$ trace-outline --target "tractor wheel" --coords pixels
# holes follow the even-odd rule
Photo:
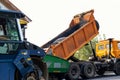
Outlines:
[[[19,71],[19,70],[16,69],[15,74],[15,79],[13,80],[23,80],[21,79],[22,77],[22,76]]]
[[[38,66],[41,70],[42,71],[42,75],[40,79],[38,80],[48,80],[48,73],[47,64],[42,62],[42,60],[41,59],[36,57],[32,57],[33,63]]]
[[[41,74],[42,74],[42,72],[38,66],[37,65],[33,65],[35,66],[35,68],[34,72],[29,73],[25,76],[23,80],[41,80],[41,76],[40,78],[39,76],[39,73]],[[38,74],[38,69],[39,71],[39,72]]]
[[[66,79],[69,80],[77,80],[79,78],[80,74],[80,68],[78,64],[72,63],[70,66]]]
[[[94,77],[95,73],[95,68],[93,64],[91,63],[84,63],[82,66],[82,75],[80,75],[84,78],[90,78]]]
[[[32,57],[32,58],[34,64],[35,70],[33,72],[29,73],[22,79],[21,78],[21,77],[20,73],[17,69],[15,75],[15,80],[48,80],[47,64],[46,66],[46,64],[42,62],[40,58]],[[39,75],[38,70],[42,75],[39,77]]]
[[[120,75],[120,61],[119,61],[115,63],[114,66],[114,71],[116,75]]]

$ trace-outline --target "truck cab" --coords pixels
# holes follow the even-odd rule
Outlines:
[[[25,15],[20,14],[22,15],[16,15],[18,14],[14,15],[11,15],[13,14],[4,16],[5,15],[4,11],[1,11],[0,16],[0,53],[3,54],[9,54],[11,50],[12,51],[16,51],[16,50],[18,46],[18,44],[17,43],[15,44],[14,42],[18,42],[18,43],[22,41],[23,41],[23,36],[21,32],[21,28],[19,24],[19,19],[17,19],[17,17],[21,17]],[[17,16],[16,17],[16,18],[13,17]]]
[[[114,40],[113,38],[110,45],[109,42],[110,44],[109,40],[103,40],[97,43],[96,46],[96,55],[99,59],[103,58],[107,58],[109,55],[111,59],[112,57],[116,58],[120,58],[120,40]],[[110,48],[111,45],[111,50]]]
[[[43,51],[40,47],[31,43],[24,39],[23,28],[21,24],[20,23],[20,19],[24,18],[26,16],[23,13],[15,11],[7,10],[0,10],[0,79],[3,80],[40,80],[42,78],[46,80],[47,80],[47,68],[46,64],[42,61],[42,59],[45,55],[44,49]]]

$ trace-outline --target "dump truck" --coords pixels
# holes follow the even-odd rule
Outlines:
[[[36,45],[33,44],[28,41],[24,38],[23,31],[25,29],[23,24],[21,23],[20,25],[20,19],[24,18],[25,17],[24,13],[10,10],[0,10],[0,80],[44,80],[42,79],[48,80],[48,76],[47,67],[46,63],[43,62],[43,58],[46,54],[43,49],[42,49]]]
[[[101,64],[100,69],[98,69],[97,74],[100,75],[104,75],[105,71],[113,71],[116,75],[120,75],[120,68],[119,70],[120,66],[120,40],[115,40],[114,38],[110,38],[108,39],[99,41],[96,45],[96,56],[99,62],[100,60],[101,63],[99,65]],[[104,66],[101,65],[105,64],[104,65]]]
[[[93,62],[89,61],[81,61],[74,57],[75,52],[87,44],[95,37],[99,34],[99,23],[95,19],[93,14],[94,12],[94,10],[89,10],[91,11],[84,12],[80,14],[75,15],[72,20],[70,24],[69,28],[68,28],[57,36],[42,46],[40,47],[44,49],[47,55],[44,57],[44,61],[47,63],[50,79],[53,80],[57,77],[58,79],[62,79],[64,77],[68,80],[75,80],[79,78],[81,76],[85,78],[90,78],[94,76],[97,69],[97,65]],[[95,52],[94,55],[95,57]]]
[[[96,49],[93,48],[92,42],[91,40],[96,37],[99,33],[99,24],[95,18],[93,14],[94,12],[94,10],[89,10],[91,11],[84,12],[80,14],[75,15],[70,24],[69,28],[68,28],[57,36],[42,46],[40,47],[43,48],[45,50],[46,54],[43,61],[47,63],[50,80],[56,80],[56,78],[59,80],[63,79],[64,78],[67,80],[78,80],[81,76],[82,78],[83,79],[90,78],[94,77],[96,73],[101,76],[107,71],[113,71],[116,75],[120,75],[120,40],[115,40],[111,38],[106,40],[100,41],[97,43],[96,44]],[[80,49],[88,43],[89,43],[93,54],[92,58],[91,56],[88,61],[82,60],[80,60],[74,57],[75,52]],[[85,52],[84,54],[86,54]]]
[[[115,72],[116,75],[120,75],[120,69],[119,71],[120,61],[120,42],[119,40],[115,40],[111,38],[106,40],[100,41],[96,44],[96,49],[93,48],[91,40],[99,34],[99,24],[95,19],[93,14],[95,10],[91,10],[77,15],[75,15],[70,24],[69,28],[64,31],[61,33],[56,37],[49,41],[41,47],[45,52],[46,56],[43,57],[42,61],[45,63],[47,63],[48,72],[49,74],[49,80],[61,80],[64,78],[67,80],[78,80],[80,77],[84,78],[82,79],[91,78],[95,76],[95,72],[96,73],[99,75],[104,75],[105,71],[111,71]],[[90,61],[86,61],[80,60],[74,57],[75,52],[87,44],[90,43],[91,48],[93,52],[93,57],[88,60]],[[28,76],[27,80],[35,80],[37,79],[33,76],[33,72],[30,76]],[[25,34],[25,29],[24,25],[27,24],[25,21],[25,24],[22,21],[21,24],[23,30],[23,34],[24,36]],[[18,74],[20,71],[16,68],[20,68],[18,67],[14,68],[18,71],[15,77],[17,77],[17,80],[19,80],[20,76],[18,78]],[[37,66],[37,69],[41,70],[41,66],[39,69]],[[43,68],[47,66],[42,66]],[[34,59],[36,59],[35,57],[33,60],[34,63]],[[26,74],[28,73],[30,72],[26,72]],[[26,41],[25,37],[24,38]],[[39,63],[38,60],[37,62]],[[46,71],[47,73],[47,70],[45,70]],[[10,65],[9,67],[11,67]],[[16,78],[14,79],[16,80]],[[18,60],[19,62],[19,59]]]
[[[100,59],[108,57],[109,58],[113,57],[118,58],[120,58],[120,52],[119,54],[120,45],[120,41],[118,40],[113,39],[115,38],[109,38],[109,39],[98,41],[100,42],[96,43],[96,56]],[[110,40],[112,41],[109,41]]]

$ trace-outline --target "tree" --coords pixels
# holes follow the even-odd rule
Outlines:
[[[76,51],[74,56],[79,59],[82,60],[88,60],[91,55],[93,55],[91,45],[90,47],[90,43],[87,44],[77,51]],[[92,45],[95,51],[95,45],[98,41],[98,37],[96,37],[92,40],[90,41],[92,41]]]

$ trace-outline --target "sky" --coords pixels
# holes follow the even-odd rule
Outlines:
[[[41,46],[59,34],[69,27],[69,25],[74,15],[91,10],[92,8],[94,11],[94,15],[95,19],[99,22],[100,27],[99,34],[100,34],[102,38],[103,33],[104,34],[106,35],[106,38],[114,38],[120,40],[120,19],[120,8],[119,10],[120,4],[120,0],[9,0],[16,6],[33,21],[29,23],[28,22],[26,33],[27,40],[39,46]]]

